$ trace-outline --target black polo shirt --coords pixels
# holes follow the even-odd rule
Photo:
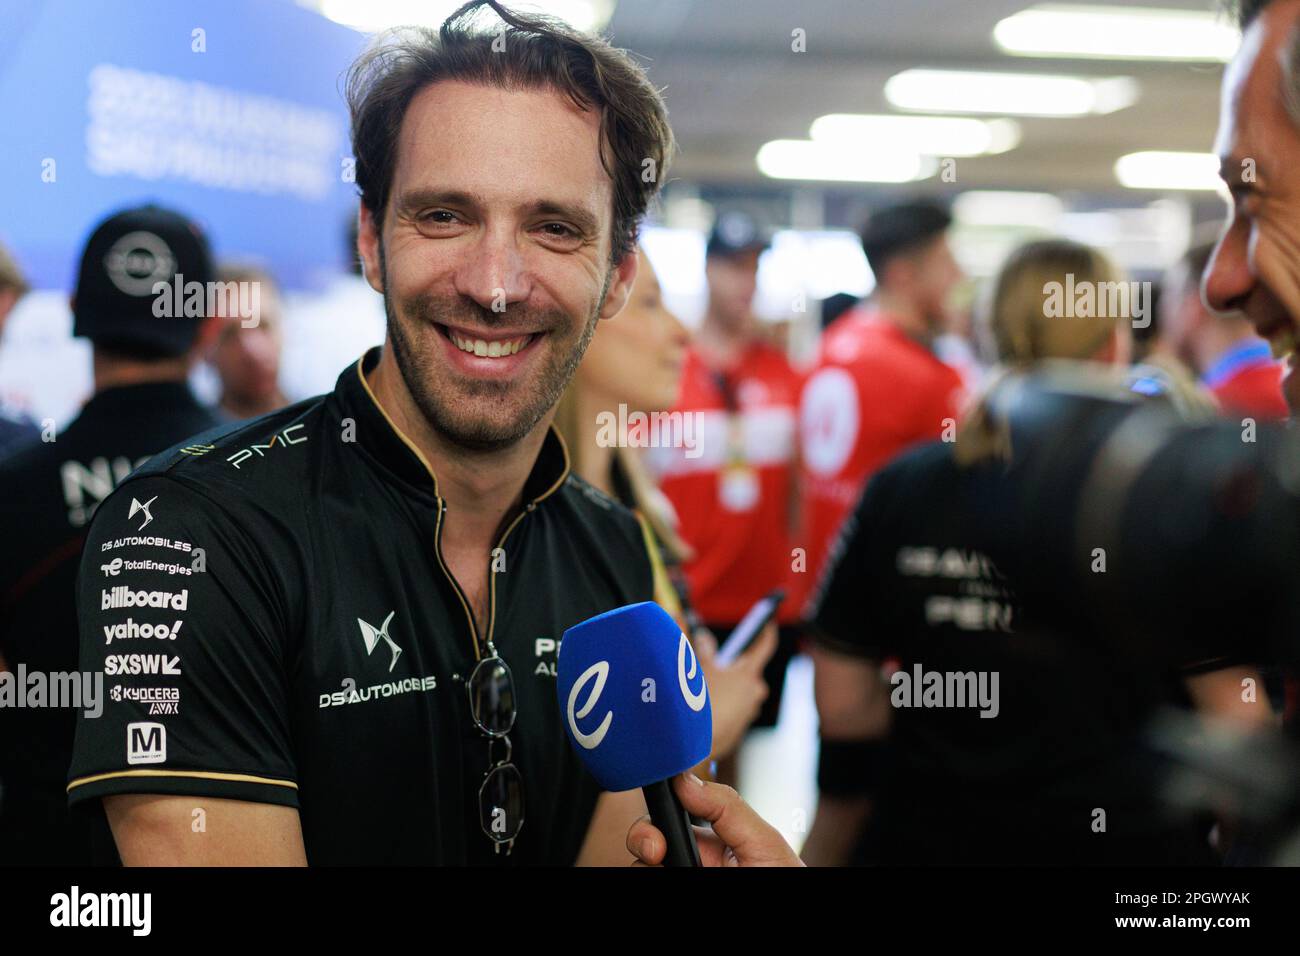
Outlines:
[[[177,794],[265,802],[298,808],[310,864],[572,863],[579,852],[599,791],[566,739],[556,699],[555,666],[562,631],[590,616],[653,596],[653,569],[643,529],[632,514],[569,473],[568,454],[555,431],[549,433],[523,489],[523,507],[506,525],[491,563],[488,620],[477,623],[441,557],[439,537],[448,507],[424,458],[387,418],[363,377],[379,360],[377,348],[341,375],[334,393],[190,442],[149,462],[99,510],[84,553],[79,590],[83,668],[104,669],[110,696],[102,719],[80,719],[68,792],[72,803],[123,793]],[[510,737],[524,789],[524,823],[511,855],[498,854],[479,826],[478,792],[489,765],[488,741],[474,727],[464,684],[490,638],[514,674],[518,717]]]
[[[77,670],[78,644],[75,599],[76,575],[87,525],[98,506],[136,465],[186,437],[218,423],[210,411],[199,404],[185,382],[162,382],[109,388],[93,395],[73,422],[51,442],[36,441],[0,463],[0,652],[14,671],[22,664],[27,672],[68,673]],[[88,863],[88,839],[82,825],[68,818],[65,788],[74,730],[74,710],[66,708],[21,709],[0,712],[0,780],[5,790],[0,812],[0,863]]]

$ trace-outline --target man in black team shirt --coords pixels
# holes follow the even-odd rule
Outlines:
[[[490,2],[507,27],[477,29],[470,2],[438,30],[387,38],[354,64],[347,85],[361,206],[359,248],[369,282],[386,296],[388,341],[342,372],[335,391],[156,457],[100,508],[85,549],[79,591],[83,668],[104,670],[112,687],[101,719],[79,719],[68,793],[73,803],[104,804],[120,856],[127,864],[500,864],[628,861],[626,829],[645,806],[638,793],[603,794],[572,751],[561,725],[553,673],[563,630],[602,611],[653,596],[653,559],[636,517],[575,478],[549,419],[599,320],[617,315],[635,278],[637,226],[673,147],[663,103],[638,66],[605,43],[546,19],[518,17]],[[184,577],[129,564],[179,558],[202,565]]]
[[[0,463],[0,654],[13,675],[28,678],[15,688],[22,695],[30,675],[70,674],[77,671],[77,624],[74,602],[77,565],[88,524],[98,505],[136,465],[187,436],[215,425],[218,420],[198,403],[187,385],[187,374],[206,349],[219,325],[205,315],[158,318],[153,313],[155,282],[170,288],[175,276],[205,284],[215,276],[206,239],[190,221],[171,211],[148,206],[120,212],[97,226],[86,244],[74,297],[75,333],[93,343],[94,394],[76,419],[50,443],[38,442]],[[0,808],[0,863],[88,863],[89,849],[84,823],[68,818],[65,788],[74,728],[74,710],[67,705],[18,708],[16,695],[0,716],[0,780],[5,788]]]
[[[1025,244],[1008,258],[994,282],[988,324],[1004,365],[1036,371],[1011,376],[967,415],[954,443],[936,442],[900,456],[874,478],[844,529],[812,606],[822,735],[819,816],[829,809],[834,828],[815,822],[805,851],[811,863],[839,862],[873,809],[868,853],[889,862],[1175,862],[1209,860],[1205,832],[1163,820],[1138,738],[1159,704],[1187,701],[1245,720],[1268,715],[1267,706],[1234,707],[1249,658],[1230,628],[1179,629],[1175,640],[1154,621],[1145,635],[1103,619],[1093,605],[1130,608],[1142,595],[1097,597],[1088,577],[1103,577],[1107,553],[1119,565],[1107,529],[1077,523],[1081,502],[1107,495],[1125,463],[1112,439],[1139,410],[1152,429],[1175,425],[1174,401],[1161,401],[1167,420],[1141,404],[1110,364],[1125,356],[1129,327],[1112,317],[1057,319],[1043,308],[1044,284],[1071,276],[1088,285],[1112,279],[1113,269],[1095,250],[1060,239]],[[888,688],[878,687],[878,663],[889,658],[900,662]],[[890,722],[889,747],[874,743]]]
[[[846,529],[815,607],[820,666],[833,663],[839,691],[828,753],[823,753],[823,786],[833,797],[875,796],[875,813],[861,858],[896,863],[1210,863],[1207,821],[1166,820],[1152,757],[1141,748],[1143,730],[1160,705],[1193,705],[1247,723],[1269,720],[1267,700],[1247,705],[1239,697],[1242,677],[1257,677],[1248,645],[1228,629],[1181,634],[1167,645],[1097,624],[1083,597],[1071,608],[1046,600],[1065,579],[1082,588],[1083,574],[1065,564],[1027,568],[1023,555],[1089,555],[1090,532],[1076,528],[1074,503],[1087,492],[1091,463],[1130,414],[1156,415],[1102,389],[1095,394],[1042,375],[1002,386],[1020,390],[1008,426],[1014,458],[964,466],[955,460],[953,444],[934,443],[903,455],[874,477]],[[873,706],[887,709],[892,725],[886,772],[854,761],[853,709],[862,715]],[[888,686],[875,687],[871,662],[890,658],[900,665]],[[1043,484],[1038,467],[1050,461],[1057,484]],[[1064,548],[1039,546],[1049,536],[1070,543]],[[1077,467],[1055,471],[1062,457]]]
[[[28,290],[27,282],[15,262],[4,247],[0,244],[0,346],[2,346],[4,329],[9,315]],[[0,460],[24,445],[39,439],[40,432],[36,425],[20,412],[15,418],[6,409],[6,396],[0,393]]]

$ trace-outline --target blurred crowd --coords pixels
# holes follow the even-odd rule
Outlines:
[[[1092,859],[1053,809],[1096,798],[1098,775],[1116,806],[1143,805],[1122,852],[1104,859],[1195,861],[1226,821],[1159,823],[1152,782],[1128,774],[1134,734],[1161,704],[1267,726],[1279,722],[1287,696],[1275,674],[1256,674],[1236,659],[1165,673],[1181,692],[1119,691],[1083,702],[1071,682],[1106,681],[1109,664],[1095,645],[1082,657],[1063,642],[1023,646],[1022,599],[974,542],[970,513],[997,513],[947,467],[998,451],[991,410],[1011,379],[1067,365],[1107,401],[1163,403],[1184,416],[1262,423],[1286,417],[1282,367],[1243,314],[1209,309],[1200,288],[1215,240],[1199,238],[1163,277],[1153,330],[1133,300],[1121,309],[1105,307],[1131,281],[1104,252],[1066,239],[1039,239],[1015,249],[966,311],[953,307],[967,282],[949,245],[950,213],[937,201],[918,199],[872,211],[859,236],[876,285],[867,300],[839,294],[822,303],[822,329],[811,363],[793,361],[776,326],[754,315],[758,270],[772,233],[744,211],[721,211],[706,244],[707,309],[693,334],[665,306],[654,264],[644,252],[628,307],[599,328],[554,417],[577,475],[645,516],[665,563],[660,599],[693,635],[714,695],[717,777],[737,782],[736,754],[748,731],[777,724],[787,668],[797,653],[814,655],[820,731],[819,803],[804,851],[810,862],[1053,860]],[[76,334],[94,345],[94,395],[61,433],[8,409],[0,419],[0,490],[53,520],[34,523],[24,549],[5,549],[6,627],[16,634],[33,606],[75,635],[72,589],[78,535],[112,487],[149,454],[223,423],[253,418],[288,405],[281,367],[286,333],[310,337],[320,376],[342,370],[345,349],[383,336],[381,298],[355,273],[317,301],[312,325],[286,330],[276,277],[254,263],[216,262],[200,229],[178,212],[147,205],[107,217],[88,239],[72,299]],[[60,795],[45,792],[66,768],[70,719],[29,713],[8,725],[9,745],[41,721],[61,724],[34,732],[48,750],[4,746],[5,819],[42,818],[53,828],[26,838],[35,859],[66,825]],[[948,660],[954,673],[983,673],[1002,663],[1002,695],[1027,709],[982,726],[944,709],[913,713],[883,704],[900,671]],[[177,273],[230,292],[157,331],[152,302],[128,288],[156,267],[139,234],[163,236]],[[755,603],[776,593],[781,602],[774,622],[729,665],[715,655]],[[6,642],[7,666],[75,670],[75,636],[59,647]],[[980,825],[945,822],[935,794],[953,786],[970,787]],[[28,289],[13,257],[0,250],[0,325]],[[918,619],[901,620],[881,609],[920,578],[931,582],[916,592]],[[201,404],[189,385],[199,369],[218,384],[215,404]],[[1258,706],[1243,710],[1236,690],[1242,679],[1259,679]],[[1126,715],[1101,727],[1078,717],[1110,706]],[[997,636],[978,651],[943,646],[956,632],[964,642]],[[1053,288],[1067,290],[1065,319],[1047,305]],[[1028,705],[1025,683],[1052,687]],[[914,451],[937,447],[943,460],[918,461]]]

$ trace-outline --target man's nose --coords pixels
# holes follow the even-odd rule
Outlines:
[[[1255,281],[1249,262],[1249,229],[1243,222],[1231,226],[1222,236],[1211,257],[1202,280],[1202,296],[1205,303],[1211,309],[1218,312],[1239,311],[1254,287]]]
[[[505,312],[510,304],[525,301],[528,295],[524,258],[511,231],[499,228],[488,228],[483,231],[477,241],[465,251],[464,258],[455,272],[456,291],[472,299],[487,311]]]

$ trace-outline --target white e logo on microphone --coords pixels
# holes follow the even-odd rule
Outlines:
[[[701,688],[697,695],[691,691],[688,681],[695,676],[697,669],[697,658],[684,633],[682,633],[679,645],[678,658],[678,674],[680,688],[685,701],[692,710],[697,712],[701,711],[705,704],[707,693],[707,687],[701,673]],[[690,653],[690,668],[688,673],[686,667],[686,656]]]
[[[594,708],[602,693],[608,677],[610,666],[609,661],[599,661],[585,670],[572,687],[567,704],[567,717],[570,729],[576,741],[585,749],[590,750],[598,747],[606,735],[612,722],[612,710],[608,712],[597,729],[590,734],[585,734],[578,729],[577,720],[586,717]],[[581,710],[575,713],[576,701],[583,687],[594,678],[595,684],[591,693]]]

